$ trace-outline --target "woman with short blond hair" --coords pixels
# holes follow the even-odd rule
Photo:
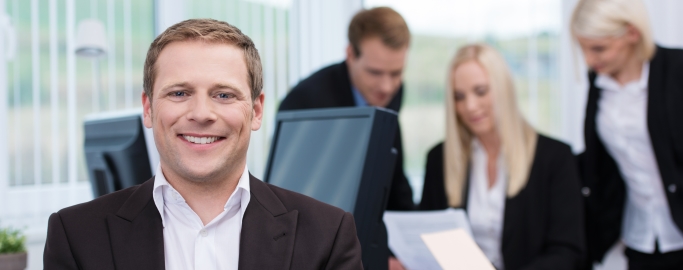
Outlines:
[[[683,195],[680,189],[683,184],[683,50],[658,47],[654,43],[645,5],[639,0],[580,0],[575,8],[570,24],[572,36],[579,46],[589,69],[588,77],[590,85],[584,131],[586,150],[579,158],[583,183],[582,192],[585,198],[588,253],[591,261],[601,261],[608,249],[620,238],[626,246],[629,269],[683,269]]]
[[[491,47],[481,44],[464,46],[457,53],[449,69],[446,96],[446,139],[428,153],[422,200],[420,206],[424,210],[444,209],[449,207],[462,208],[467,211],[475,241],[497,269],[578,269],[582,264],[584,242],[580,188],[574,157],[568,145],[539,134],[526,122],[517,106],[511,74],[502,56]]]

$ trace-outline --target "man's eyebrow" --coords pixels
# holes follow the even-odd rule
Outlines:
[[[221,83],[216,83],[209,89],[213,90],[222,89],[226,89],[239,90],[239,88],[231,84]]]
[[[178,82],[180,83],[175,83],[164,86],[161,89],[161,91],[168,90],[166,89],[177,87],[189,88],[190,86],[190,84],[186,82]]]

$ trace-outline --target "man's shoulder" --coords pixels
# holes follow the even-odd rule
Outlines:
[[[328,66],[316,72],[299,82],[287,95],[280,105],[279,111],[288,110],[322,108],[346,106],[353,106],[354,104],[347,67],[344,62]]]
[[[304,79],[295,86],[291,91],[314,91],[322,86],[327,85],[337,84],[343,80],[348,80],[348,71],[346,66],[344,62],[341,62],[327,66],[315,72],[308,77]]]

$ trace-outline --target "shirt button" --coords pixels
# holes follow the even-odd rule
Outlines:
[[[584,187],[581,189],[581,193],[582,193],[584,197],[588,197],[589,196],[591,191],[590,192],[590,188],[586,187]]]
[[[200,232],[200,234],[202,237],[206,237],[208,234],[206,230],[204,229],[203,228]]]
[[[671,193],[675,193],[677,189],[677,186],[674,184],[670,184],[668,187],[669,192]]]

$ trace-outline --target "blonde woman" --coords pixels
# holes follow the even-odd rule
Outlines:
[[[589,255],[592,261],[601,261],[606,251],[619,239],[625,243],[629,269],[683,269],[683,51],[658,47],[654,43],[645,6],[640,0],[581,0],[575,8],[570,25],[572,35],[579,45],[590,70],[588,76],[590,85],[584,130],[586,150],[580,158],[586,209],[586,231]]]
[[[568,145],[538,134],[525,120],[517,107],[512,78],[504,59],[491,46],[475,44],[463,47],[457,53],[450,68],[446,93],[447,123],[445,142],[437,145],[428,154],[422,199],[420,207],[425,210],[445,209],[449,207],[464,208],[468,213],[475,241],[497,269],[578,269],[582,263],[584,241],[582,208],[579,179],[574,157]]]

